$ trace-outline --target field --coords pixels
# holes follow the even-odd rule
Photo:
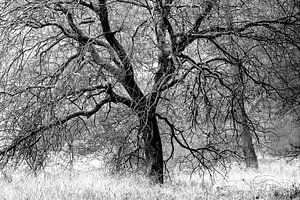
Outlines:
[[[260,169],[256,171],[240,169],[236,166],[231,168],[228,174],[224,177],[218,176],[213,180],[208,177],[202,177],[195,175],[191,176],[180,173],[176,174],[174,179],[163,185],[153,185],[140,175],[127,175],[119,176],[108,175],[104,170],[100,170],[92,167],[87,170],[76,170],[70,175],[69,173],[43,174],[37,177],[23,175],[19,173],[12,175],[12,182],[2,179],[0,186],[0,200],[41,200],[50,199],[75,200],[79,199],[94,200],[101,200],[126,199],[135,200],[139,199],[150,200],[183,200],[187,199],[202,200],[212,200],[223,199],[230,200],[257,199],[268,200],[275,199],[282,200],[287,199],[300,200],[300,160],[288,163],[282,160],[266,159],[260,159]]]

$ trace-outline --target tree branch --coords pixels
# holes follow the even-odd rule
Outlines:
[[[104,34],[104,36],[108,42],[116,52],[120,59],[123,65],[122,72],[123,74],[124,72],[124,78],[120,80],[122,84],[128,93],[134,101],[139,102],[144,96],[143,92],[141,90],[137,84],[134,78],[134,74],[133,67],[129,58],[125,50],[119,42],[115,37],[114,33],[111,30],[109,21],[108,16],[108,11],[106,3],[106,0],[99,0],[99,7],[96,11],[100,19],[102,27]]]
[[[90,110],[86,111],[81,111],[73,113],[63,118],[59,119],[54,122],[50,124],[41,126],[37,129],[35,130],[31,130],[28,135],[21,136],[15,139],[11,145],[2,150],[0,150],[0,154],[1,156],[5,156],[9,152],[15,149],[17,149],[17,146],[28,139],[36,135],[41,132],[48,130],[55,126],[61,125],[67,122],[72,119],[77,117],[84,116],[88,118],[95,114],[101,107],[107,103],[111,102],[112,99],[109,97],[96,104],[94,108]]]
[[[199,31],[190,31],[180,36],[178,37],[180,37],[177,41],[176,45],[176,49],[178,53],[182,52],[187,46],[197,39],[207,39],[212,40],[222,36],[231,35],[239,35],[244,34],[242,33],[251,29],[250,33],[254,31],[250,28],[262,27],[273,31],[276,30],[275,24],[276,25],[294,25],[297,20],[291,21],[291,17],[283,17],[285,18],[281,18],[273,20],[262,20],[254,22],[249,22],[239,27],[229,26],[231,27],[224,27],[216,26],[206,29]]]

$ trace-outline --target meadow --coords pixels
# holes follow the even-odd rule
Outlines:
[[[256,199],[267,200],[283,200],[285,199],[300,200],[300,161],[296,160],[288,164],[284,160],[268,159],[259,159],[260,168],[257,170],[246,170],[237,166],[232,166],[225,176],[216,175],[213,180],[208,176],[199,176],[195,174],[191,176],[180,172],[175,173],[172,180],[167,180],[164,185],[152,185],[146,178],[141,175],[128,174],[124,175],[116,175],[108,174],[104,169],[98,168],[94,165],[84,169],[75,169],[71,174],[66,172],[47,173],[41,174],[36,177],[20,173],[11,174],[12,181],[11,182],[3,178],[0,182],[0,200],[53,200],[57,199],[66,200],[75,200],[79,199],[92,200],[119,200],[123,199],[138,200],[186,200],[215,200],[219,199],[230,200]]]

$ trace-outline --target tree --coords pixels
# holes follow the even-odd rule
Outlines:
[[[177,163],[186,163],[192,166],[193,170],[212,167],[218,161],[224,162],[232,157],[242,155],[239,143],[241,131],[235,124],[241,125],[250,142],[252,135],[259,139],[258,132],[267,115],[268,110],[266,106],[269,102],[286,97],[279,80],[289,80],[289,76],[283,77],[278,72],[283,62],[294,62],[294,55],[299,55],[299,42],[292,33],[293,27],[299,27],[299,10],[293,1],[258,1],[254,0],[232,1],[229,6],[228,1],[158,0],[53,0],[49,1],[41,0],[15,1],[2,1],[0,18],[1,52],[1,146],[0,154],[3,165],[11,161],[32,160],[32,155],[47,155],[51,152],[61,151],[65,144],[75,144],[75,140],[80,141],[97,138],[119,148],[117,155],[125,162],[134,159],[146,165],[147,174],[156,182],[163,183],[164,156],[166,161],[174,158]],[[230,24],[226,19],[226,13],[234,16]],[[176,156],[177,148],[182,148],[184,155]],[[45,156],[38,156],[43,163]],[[238,73],[233,73],[233,68],[238,69]],[[289,68],[291,74],[295,69]]]
[[[245,75],[242,69],[243,68],[243,64],[241,59],[239,59],[239,52],[234,50],[239,48],[234,46],[235,42],[232,36],[229,36],[229,45],[227,53],[229,54],[228,58],[233,64],[229,67],[231,67],[233,82],[235,86],[233,89],[232,103],[233,109],[233,122],[236,123],[236,128],[240,134],[241,141],[246,165],[247,167],[258,168],[258,163],[256,154],[253,146],[251,133],[250,130],[250,125],[245,108],[245,101],[244,103],[245,96],[246,84],[244,84],[244,79]],[[227,1],[227,10],[225,10],[227,18],[227,26],[230,27],[232,26],[234,21],[234,17],[230,11],[231,6],[229,1]],[[238,17],[240,16],[235,16]]]

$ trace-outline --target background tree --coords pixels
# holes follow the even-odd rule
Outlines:
[[[245,81],[245,74],[243,71],[243,61],[239,58],[241,53],[237,51],[240,47],[234,45],[237,43],[232,36],[229,36],[228,41],[228,47],[225,51],[227,58],[231,63],[229,66],[231,68],[234,87],[233,86],[232,103],[233,114],[232,114],[234,126],[236,127],[237,132],[240,136],[241,144],[243,151],[245,162],[247,167],[258,168],[258,163],[256,154],[253,146],[250,125],[248,118],[247,112],[245,108],[245,93],[247,85],[244,81]],[[226,5],[227,11],[225,7],[225,12],[227,19],[227,26],[230,27],[232,26],[235,20],[230,8],[232,7],[228,0]]]
[[[130,164],[133,159],[136,165],[143,164],[148,175],[156,182],[163,183],[164,161],[175,160],[175,164],[188,166],[195,170],[214,167],[217,162],[225,162],[233,157],[238,158],[242,157],[245,145],[240,146],[240,134],[246,134],[250,142],[253,134],[258,141],[259,134],[267,124],[274,110],[274,103],[281,99],[287,99],[287,85],[281,85],[282,81],[288,82],[295,71],[294,65],[284,65],[288,70],[285,77],[279,72],[284,63],[295,63],[299,54],[299,42],[293,31],[299,24],[299,10],[294,1],[258,1],[254,0],[238,1],[229,1],[159,0],[64,0],[16,1],[1,1],[0,13],[1,99],[1,148],[0,152],[2,165],[13,161],[18,163],[24,159],[36,166],[41,166],[52,152],[60,152],[66,144],[72,149],[78,143],[85,147],[89,146],[100,150],[110,148],[118,163]],[[229,24],[226,16],[230,13],[233,17]],[[235,125],[242,125],[242,130]]]

